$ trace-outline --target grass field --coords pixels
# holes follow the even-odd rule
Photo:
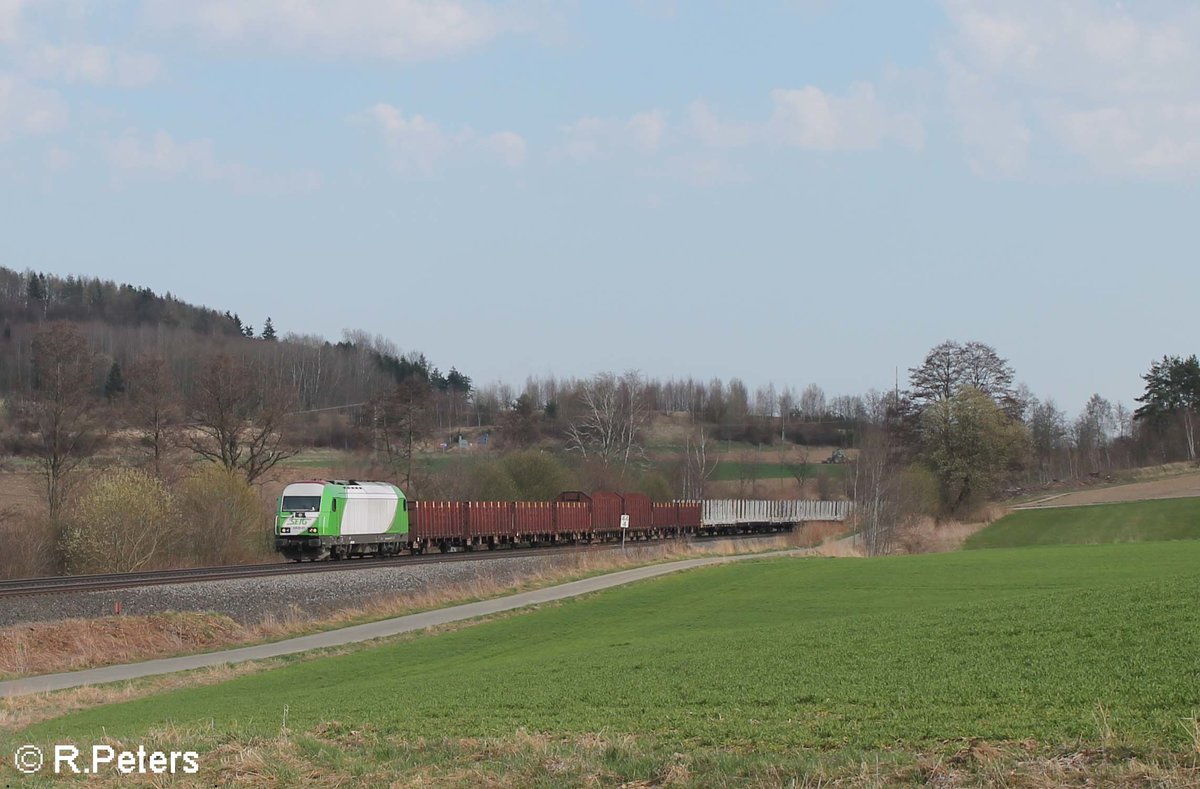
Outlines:
[[[965,548],[991,548],[1041,545],[1084,544],[1200,539],[1200,498],[1180,498],[1084,506],[1015,511],[968,538]]]
[[[773,462],[756,462],[722,461],[715,466],[711,481],[734,481],[742,479],[752,480],[761,479],[795,479],[795,465]],[[806,478],[813,479],[819,474],[839,479],[845,475],[846,466],[832,464],[808,463],[803,465]]]
[[[788,774],[917,761],[921,754],[961,749],[967,737],[1020,746],[1026,762],[1031,753],[1087,743],[1151,761],[1160,753],[1184,755],[1200,745],[1196,716],[1200,706],[1200,607],[1200,541],[1002,550],[864,560],[773,560],[694,571],[439,635],[422,636],[337,658],[318,659],[212,686],[179,691],[50,720],[10,739],[35,742],[111,740],[168,744],[190,742],[208,750],[209,768],[227,780],[250,769],[262,781],[334,783],[398,778],[407,782],[573,785],[591,780],[668,782],[670,774],[776,785]]]

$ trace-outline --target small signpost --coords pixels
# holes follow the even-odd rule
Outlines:
[[[629,514],[622,514],[620,522],[620,527],[622,530],[622,550],[625,551],[625,540],[627,531],[629,527],[630,519]]]

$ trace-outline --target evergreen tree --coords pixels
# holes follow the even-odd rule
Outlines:
[[[272,341],[276,340],[276,332],[273,326],[272,319],[268,316],[264,325],[261,336],[263,340]]]
[[[118,363],[114,361],[110,369],[104,388],[104,396],[110,403],[126,391],[126,387],[120,367]]]
[[[29,280],[27,285],[26,294],[28,301],[33,302],[41,302],[45,297],[42,282],[36,274],[30,272]]]
[[[254,329],[252,325],[246,324],[243,331],[243,335],[247,338],[254,338],[255,334]]]
[[[1148,373],[1141,377],[1146,381],[1145,393],[1134,399],[1143,404],[1134,412],[1134,419],[1158,422],[1169,416],[1176,416],[1183,424],[1188,460],[1195,460],[1197,456],[1195,433],[1196,414],[1200,411],[1200,359],[1194,354],[1186,358],[1175,356],[1164,356],[1161,361],[1153,362]]]

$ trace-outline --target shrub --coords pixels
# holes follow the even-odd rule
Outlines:
[[[203,564],[229,564],[269,556],[271,551],[271,532],[270,516],[251,487],[241,475],[229,471],[215,464],[206,464],[180,484],[177,491],[181,514],[181,526],[174,552],[181,561]]]
[[[470,476],[472,494],[471,498],[484,501],[514,501],[520,499],[516,484],[501,462],[487,460],[479,463],[472,468]]]
[[[157,478],[136,469],[118,468],[104,472],[92,481],[77,500],[66,507],[64,515],[63,550],[68,571],[74,573],[102,572],[124,572],[147,568],[163,561],[172,531],[178,522],[178,513],[173,496]]]
[[[670,484],[664,475],[657,471],[648,471],[641,478],[637,487],[637,492],[642,493],[655,502],[670,502],[674,498]]]
[[[571,475],[563,464],[550,453],[533,450],[523,450],[510,453],[503,458],[501,465],[513,482],[518,500],[534,501],[552,501],[562,492],[572,487]]]

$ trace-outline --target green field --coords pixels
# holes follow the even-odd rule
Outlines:
[[[1200,498],[1179,498],[1086,506],[1022,510],[1011,513],[968,538],[965,548],[990,548],[1040,545],[1085,544],[1200,539]]]
[[[711,481],[728,481],[770,479],[795,479],[798,466],[803,465],[805,479],[812,479],[819,475],[840,479],[845,473],[845,465],[812,463],[804,464],[792,464],[772,462],[751,462],[721,461],[715,466]]]
[[[517,782],[576,783],[597,771],[615,780],[651,780],[683,753],[693,774],[742,777],[773,784],[771,769],[807,770],[822,759],[899,761],[970,736],[1001,743],[1030,740],[1046,747],[1120,739],[1127,755],[1160,751],[1184,753],[1194,745],[1186,723],[1200,711],[1200,606],[1200,542],[1037,548],[859,560],[811,559],[757,561],[683,573],[440,635],[422,636],[345,656],[313,660],[227,682],[84,711],[38,725],[14,739],[35,742],[115,738],[134,743],[170,722],[171,730],[149,740],[193,737],[225,765],[232,745],[283,749],[260,768],[267,780],[298,781],[311,769],[363,779],[384,774],[427,776],[458,760],[487,775],[522,775]],[[566,759],[566,772],[556,775],[543,761]],[[286,717],[287,747],[277,744]]]

